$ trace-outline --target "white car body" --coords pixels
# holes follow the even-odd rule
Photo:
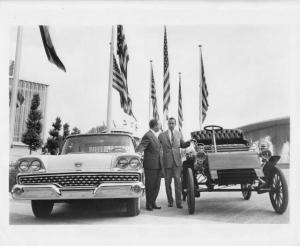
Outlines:
[[[144,174],[139,155],[134,152],[133,138],[129,134],[115,133],[104,133],[102,134],[84,134],[73,136],[69,136],[70,141],[83,138],[86,142],[88,153],[74,152],[55,155],[26,156],[21,158],[16,162],[20,165],[24,161],[31,163],[37,161],[41,163],[43,168],[36,171],[28,169],[28,170],[21,172],[17,175],[17,183],[12,190],[12,196],[14,199],[29,200],[50,200],[54,202],[61,200],[88,199],[98,199],[117,198],[138,199],[139,206],[139,198],[144,194]],[[127,146],[130,151],[122,152],[122,146],[117,146],[114,151],[108,151],[104,153],[99,153],[99,149],[108,148],[99,145],[103,143],[102,137],[108,139],[111,137],[115,139],[120,138],[128,141],[132,141],[132,146]],[[122,167],[117,164],[119,160],[128,160],[128,166]],[[130,168],[131,159],[133,164],[138,163],[137,168]],[[68,146],[64,146],[65,151]],[[130,140],[126,139],[130,136]],[[79,147],[83,148],[83,144]]]

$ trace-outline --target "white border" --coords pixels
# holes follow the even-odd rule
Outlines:
[[[0,53],[1,109],[0,113],[1,121],[1,160],[0,164],[1,192],[1,210],[0,245],[88,245],[95,243],[102,245],[150,245],[155,244],[176,245],[197,244],[222,245],[226,242],[235,245],[239,244],[248,245],[300,245],[299,226],[299,165],[298,147],[300,146],[299,135],[300,99],[299,95],[300,91],[298,67],[300,46],[299,26],[295,26],[299,21],[299,4],[293,1],[241,2],[195,2],[171,1],[158,2],[154,1],[130,2],[75,2],[71,1],[63,2],[0,2],[0,28],[1,45]],[[206,25],[221,25],[232,24],[236,25],[253,24],[285,25],[293,30],[291,38],[291,50],[293,65],[291,71],[291,134],[290,205],[290,224],[284,225],[232,225],[228,224],[212,225],[199,224],[199,226],[191,225],[143,225],[89,226],[85,225],[55,226],[8,226],[8,196],[7,191],[8,177],[8,140],[8,119],[8,107],[6,107],[8,99],[7,89],[8,45],[8,29],[10,25],[35,25],[40,23],[47,24],[67,25],[114,24],[152,24],[193,25],[197,24]]]

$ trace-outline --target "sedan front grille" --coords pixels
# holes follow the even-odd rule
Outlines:
[[[18,177],[19,184],[27,185],[38,184],[56,184],[63,187],[91,186],[96,187],[102,183],[114,183],[123,182],[121,183],[128,182],[136,182],[141,180],[140,174],[124,173],[82,173],[78,174],[74,173],[72,174],[49,174],[27,175],[22,175]]]

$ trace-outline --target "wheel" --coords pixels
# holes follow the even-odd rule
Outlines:
[[[274,167],[271,173],[270,182],[270,186],[271,190],[269,193],[270,199],[273,207],[276,213],[280,214],[284,213],[287,207],[288,203],[288,187],[284,175],[280,169],[276,167]]]
[[[208,125],[204,127],[204,130],[211,132],[216,131],[214,132],[219,131],[223,130],[224,129],[220,126],[214,125]]]
[[[187,195],[185,190],[184,190],[182,186],[182,199],[185,203]],[[183,179],[183,174],[182,172],[180,177],[181,183],[183,187],[183,182],[184,184]]]
[[[252,193],[251,186],[250,184],[241,184],[242,194],[242,195],[245,200],[249,200],[251,196]]]
[[[40,218],[46,218],[50,216],[54,205],[54,202],[50,200],[32,200],[31,203],[32,210],[35,217]]]
[[[194,186],[194,181],[193,174],[191,168],[188,168],[187,177],[187,201],[189,214],[193,214],[195,210],[195,203]]]
[[[129,200],[128,198],[126,203],[127,209],[127,215],[131,217],[137,216],[140,212],[140,199],[138,198],[130,198]]]

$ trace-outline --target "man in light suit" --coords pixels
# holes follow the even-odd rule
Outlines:
[[[158,139],[158,134],[160,127],[160,123],[156,120],[152,119],[149,123],[150,130],[144,135],[137,149],[137,152],[144,152],[144,157],[143,164],[145,176],[146,203],[146,209],[150,211],[154,209],[160,209],[161,207],[156,204],[156,199],[158,195],[160,187],[161,177],[162,164],[161,157],[161,145]]]
[[[172,190],[171,186],[172,178],[174,178],[175,192],[175,196],[176,204],[178,208],[182,208],[182,201],[181,197],[182,189],[180,178],[182,170],[182,162],[181,157],[180,148],[186,148],[190,146],[190,141],[186,142],[183,141],[183,137],[180,131],[175,130],[176,122],[175,118],[168,118],[168,130],[164,132],[159,135],[159,139],[163,149],[163,164],[165,179],[165,184],[168,202],[168,207],[173,207],[173,201]]]

